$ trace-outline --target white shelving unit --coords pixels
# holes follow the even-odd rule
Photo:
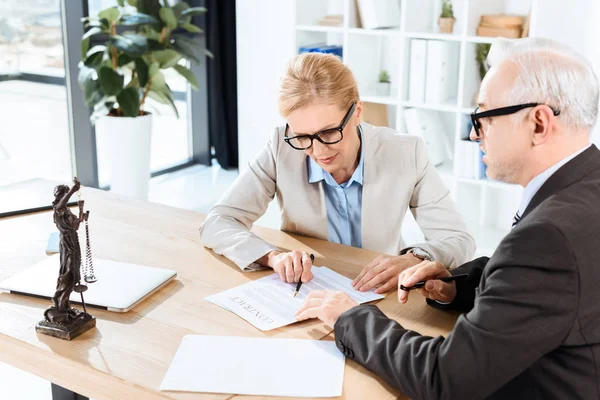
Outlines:
[[[482,14],[514,14],[526,16],[531,11],[530,36],[535,36],[535,10],[538,5],[538,0],[452,0],[456,21],[453,34],[440,34],[437,22],[441,8],[441,0],[398,0],[401,12],[401,18],[396,29],[364,29],[358,27],[356,0],[296,0],[296,47],[320,42],[343,46],[344,61],[352,70],[357,80],[363,101],[387,105],[391,127],[402,133],[406,132],[404,111],[410,107],[437,111],[448,130],[453,154],[460,139],[466,135],[466,122],[469,114],[475,107],[474,102],[480,83],[477,64],[475,58],[475,51],[477,43],[493,43],[493,38],[476,36],[476,30]],[[523,188],[485,179],[468,179],[457,176],[452,159],[437,167],[478,243],[478,254],[491,255],[500,240],[510,230],[513,213],[517,210]],[[414,39],[451,41],[457,43],[459,62],[456,96],[452,101],[444,104],[415,103],[408,100],[408,91],[410,56],[410,42]],[[391,77],[391,95],[386,97],[376,96],[374,88],[381,69],[387,70]],[[318,20],[328,14],[344,15],[344,25],[340,27],[318,26]]]

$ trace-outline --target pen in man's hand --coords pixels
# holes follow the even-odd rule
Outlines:
[[[468,276],[468,274],[459,274],[449,277],[437,278],[433,278],[439,280],[440,280],[444,282],[450,282],[458,280],[466,279]],[[423,288],[425,285],[427,281],[421,281],[412,286],[408,286],[400,285],[400,289],[405,291],[409,291],[414,289]]]
[[[302,285],[302,282],[301,278],[300,278],[293,295],[293,297],[296,297]],[[315,262],[314,261],[314,255],[312,254],[310,254],[311,263]]]

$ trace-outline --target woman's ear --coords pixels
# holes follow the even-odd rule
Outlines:
[[[356,105],[355,112],[354,111],[355,122],[357,126],[361,123],[362,117],[363,107],[363,103],[362,101],[358,101]]]

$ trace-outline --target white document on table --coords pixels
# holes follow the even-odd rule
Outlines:
[[[238,315],[259,329],[265,331],[275,329],[296,322],[295,314],[305,299],[312,290],[329,290],[344,291],[360,304],[380,299],[384,297],[371,291],[367,292],[359,292],[352,287],[352,280],[341,275],[325,267],[313,267],[314,278],[309,282],[303,284],[297,296],[293,296],[297,283],[284,283],[276,273],[271,275],[207,297],[205,299],[226,309]]]
[[[189,335],[184,337],[160,387],[160,391],[178,391],[273,396],[316,397],[336,397],[342,395],[345,357],[341,354],[332,341],[212,336]]]

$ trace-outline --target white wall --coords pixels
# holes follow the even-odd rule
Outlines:
[[[240,171],[244,170],[251,159],[259,152],[274,127],[283,122],[277,111],[277,94],[278,82],[287,61],[295,55],[295,0],[238,0],[236,4],[237,24],[238,106],[238,127]],[[555,39],[573,47],[593,63],[597,76],[600,76],[600,47],[597,43],[600,33],[600,0],[532,0],[536,11],[532,17],[532,29],[537,35]],[[521,0],[507,0],[507,8],[513,12],[526,13],[521,5]],[[597,124],[593,136],[595,142],[600,145],[600,124]]]
[[[276,126],[284,123],[278,113],[277,103],[278,83],[286,64],[295,54],[295,2],[291,0],[237,0],[236,5],[237,54],[239,160],[240,172],[247,168],[247,164],[262,148]]]
[[[532,19],[532,28],[538,37],[547,37],[559,41],[572,47],[591,62],[598,77],[600,77],[600,45],[597,40],[600,36],[600,2],[596,0],[571,0],[567,2],[563,0],[533,0],[536,12]],[[600,124],[597,123],[591,138],[596,144],[600,144]]]

